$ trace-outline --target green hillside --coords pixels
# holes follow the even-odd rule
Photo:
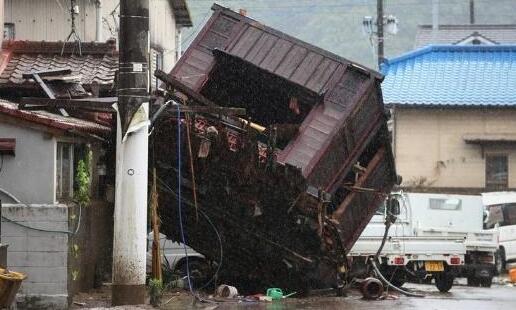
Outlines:
[[[193,28],[186,31],[183,37],[185,46],[191,42],[193,31],[198,31],[211,14],[210,6],[215,2],[237,11],[241,8],[245,8],[249,16],[263,23],[352,60],[371,67],[375,66],[376,62],[372,47],[367,36],[362,31],[362,18],[367,15],[376,16],[376,0],[222,0],[218,1],[210,0],[187,0],[194,23]],[[417,24],[430,24],[432,20],[432,0],[385,0],[385,15],[393,14],[399,19],[399,31],[397,35],[387,37],[385,51],[388,58],[413,49]],[[476,23],[516,23],[516,0],[475,0]],[[440,24],[456,24],[469,23],[469,0],[440,0]]]

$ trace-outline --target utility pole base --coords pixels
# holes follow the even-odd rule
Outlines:
[[[146,290],[145,285],[112,285],[112,306],[131,305],[136,305],[145,304],[146,296]]]

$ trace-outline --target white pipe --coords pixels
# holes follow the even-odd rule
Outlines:
[[[102,42],[103,41],[102,30],[103,30],[102,23],[102,0],[96,0],[95,4],[96,8],[96,39],[94,39],[98,42]]]
[[[439,0],[433,0],[432,3],[432,29],[434,30],[438,30],[439,28]]]

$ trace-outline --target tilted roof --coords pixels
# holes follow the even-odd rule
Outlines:
[[[516,24],[502,24],[498,25],[492,24],[469,24],[465,25],[439,25],[438,29],[434,30],[431,25],[420,25],[417,30],[415,42],[415,48],[422,47],[433,44],[456,44],[474,35],[477,35],[496,44],[516,44]]]
[[[304,87],[316,93],[323,93],[329,86],[330,78],[340,74],[347,67],[354,67],[365,74],[374,76],[381,79],[381,75],[373,70],[368,69],[330,52],[317,47],[262,24],[257,21],[215,4],[213,7],[214,13],[178,62],[171,74],[197,91],[206,80],[214,62],[213,50],[218,49],[252,64],[259,68],[284,78],[291,82]]]
[[[516,106],[516,45],[467,45],[463,46],[453,45],[433,45],[407,53],[399,57],[388,60],[382,66],[382,71],[386,76],[382,86],[384,100],[386,104],[437,105],[470,106]]]
[[[218,5],[213,5],[214,12],[169,75],[197,92],[209,91],[210,84],[215,80],[223,85],[210,95],[223,94],[230,86],[221,82],[229,81],[232,74],[245,78],[249,77],[259,79],[258,85],[266,85],[287,90],[302,102],[306,96],[312,100],[304,100],[312,107],[300,125],[298,133],[278,155],[278,161],[298,167],[314,187],[323,188],[334,186],[339,176],[348,170],[348,166],[342,167],[341,162],[331,161],[340,152],[347,152],[344,148],[336,150],[337,146],[345,145],[335,140],[343,136],[344,127],[350,129],[359,141],[366,135],[383,129],[384,114],[379,85],[383,77],[380,73],[363,67],[344,58],[281,32],[252,19]],[[243,81],[239,88],[244,89],[249,95],[253,90]],[[230,104],[226,102],[219,102],[208,94],[207,98],[218,104]],[[356,143],[357,147],[362,147],[366,144]],[[217,78],[217,74],[222,74],[222,78]],[[352,151],[358,154],[362,151]]]

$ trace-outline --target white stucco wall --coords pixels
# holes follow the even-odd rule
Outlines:
[[[486,169],[485,154],[500,153],[508,155],[508,188],[516,188],[516,146],[509,144],[487,145],[483,148],[477,144],[469,144],[464,141],[464,134],[511,134],[516,132],[516,111],[507,109],[435,109],[413,108],[397,108],[395,113],[395,133],[394,146],[397,172],[403,177],[403,186],[411,187],[418,185],[431,188],[474,188],[481,189],[485,187]]]
[[[5,138],[16,138],[16,156],[10,156],[5,155],[3,159],[3,166],[0,175],[0,188],[4,189],[12,194],[24,203],[29,204],[53,204],[55,201],[55,169],[56,147],[56,139],[49,134],[30,128],[17,126],[0,121],[0,137]],[[5,203],[13,201],[0,192],[0,199]]]

